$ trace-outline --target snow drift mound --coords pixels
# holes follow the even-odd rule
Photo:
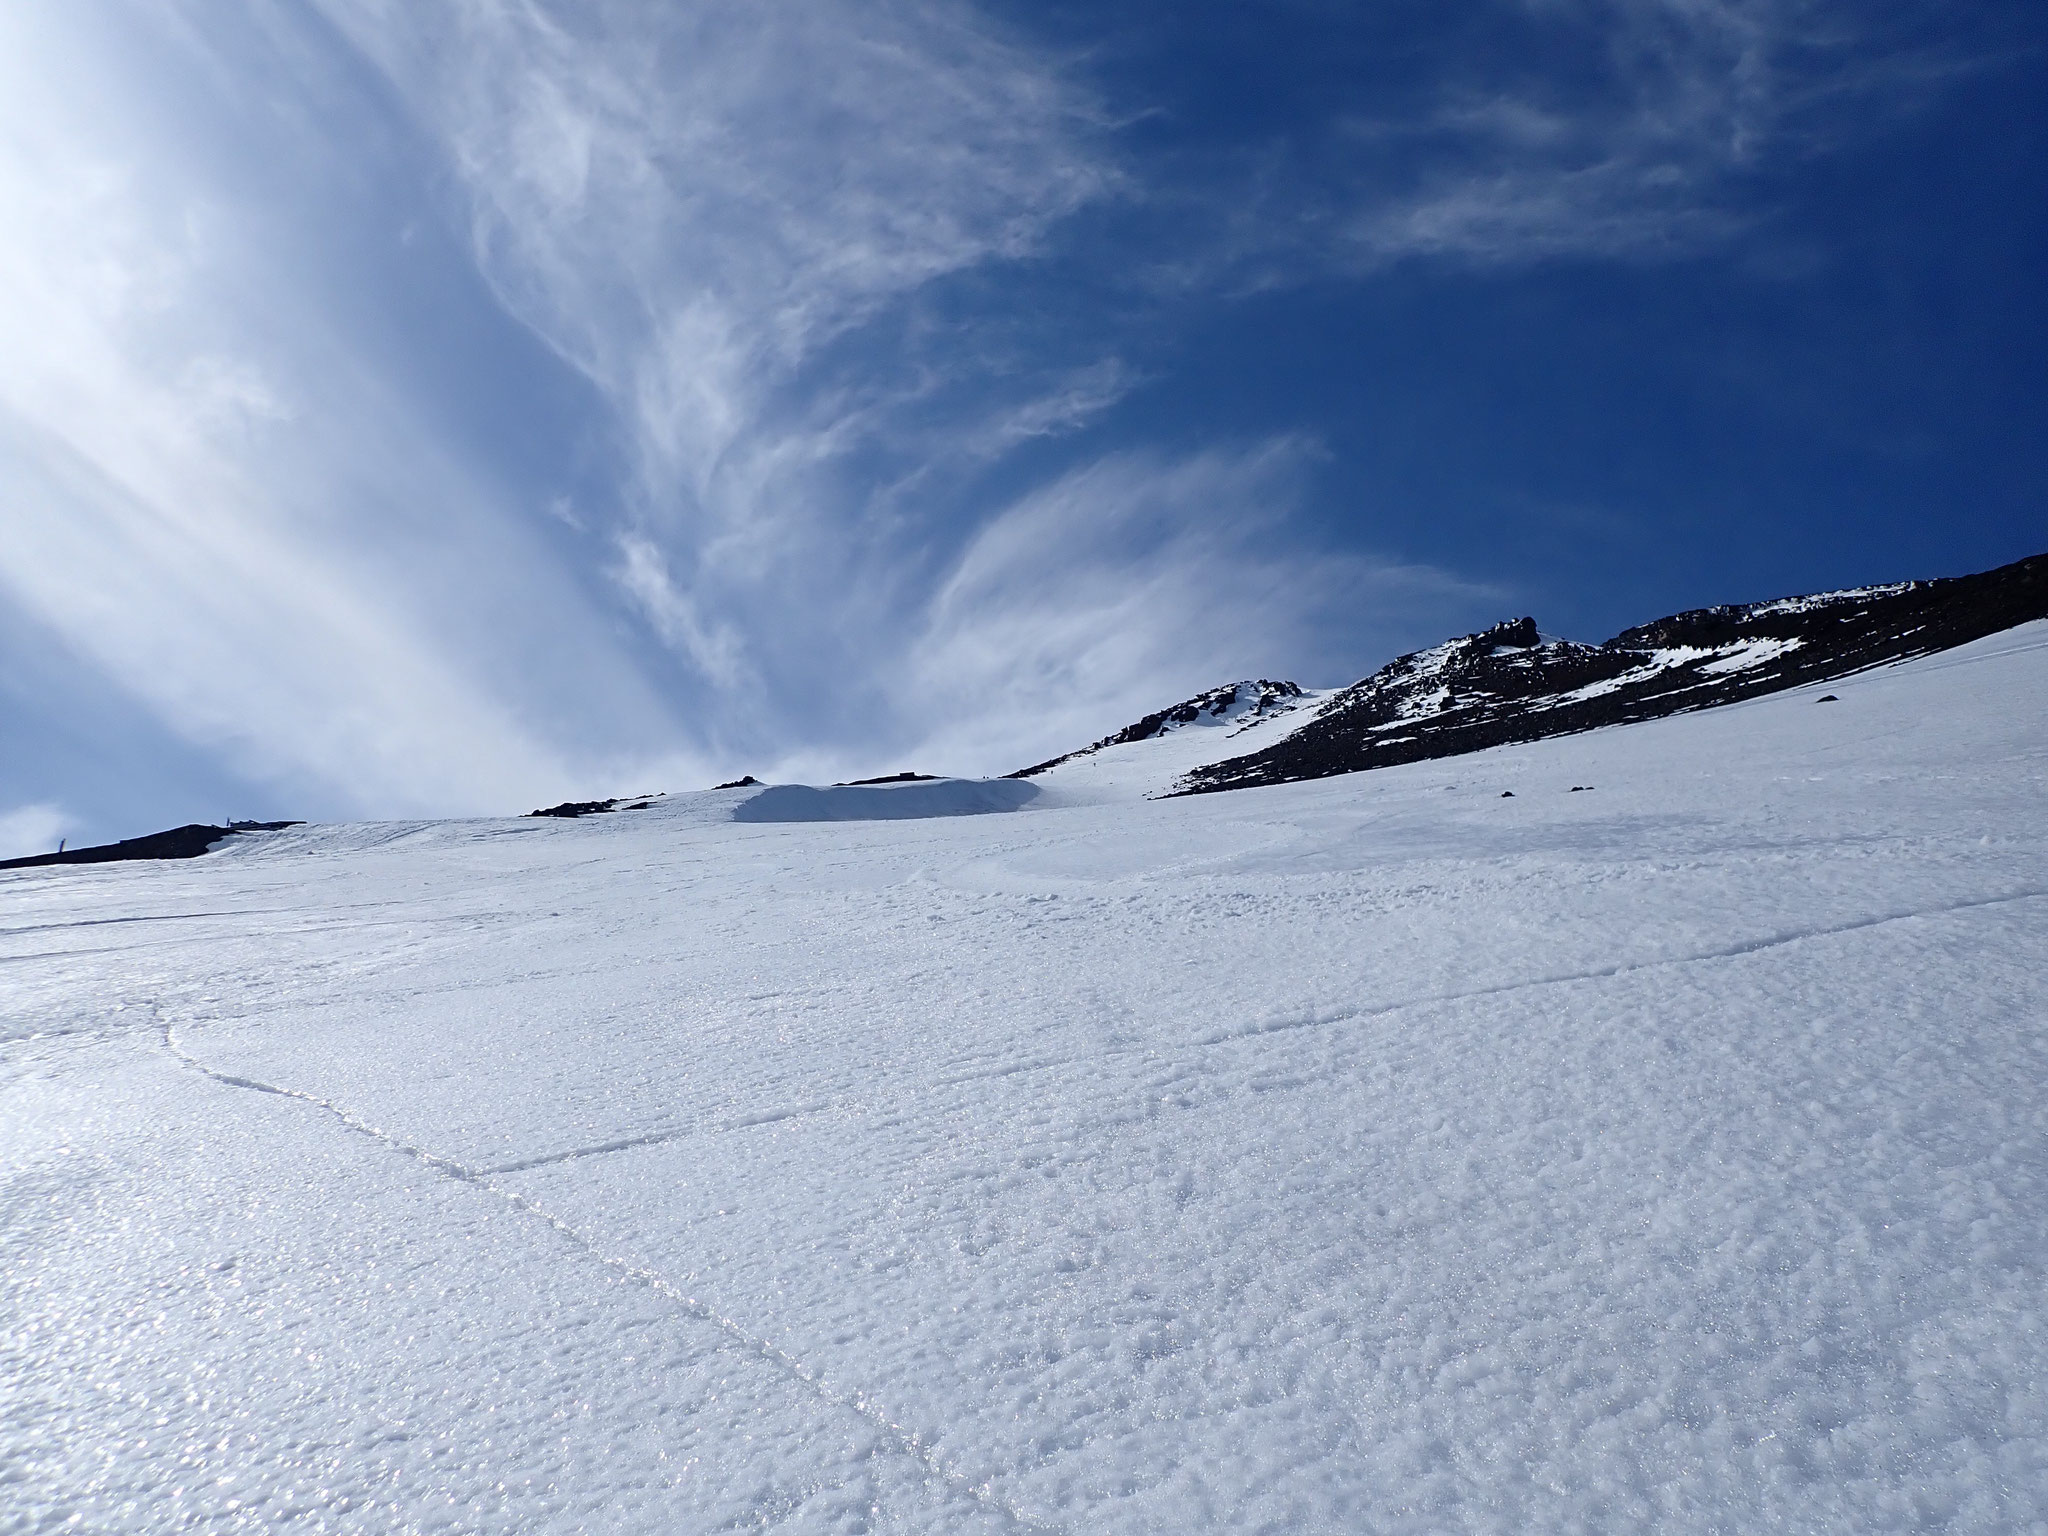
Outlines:
[[[759,823],[823,822],[920,819],[1017,811],[1040,794],[1036,786],[1010,779],[992,781],[940,779],[880,785],[850,785],[822,788],[795,784],[771,786],[734,808],[734,821]]]

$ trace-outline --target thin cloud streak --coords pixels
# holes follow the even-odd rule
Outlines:
[[[1419,109],[1383,116],[1351,112],[1332,123],[1320,170],[1264,168],[1279,190],[1260,195],[1264,217],[1249,223],[1229,209],[1217,250],[1220,266],[1255,273],[1254,286],[1272,286],[1330,266],[1358,276],[1403,259],[1496,266],[1569,258],[1641,262],[1681,257],[1724,246],[1754,229],[1769,211],[1744,195],[1757,176],[1839,146],[1842,139],[1913,111],[1987,62],[1953,39],[1934,42],[1912,35],[1911,11],[1889,17],[1834,0],[1506,0],[1493,10],[1494,47],[1447,51],[1433,95]],[[1195,265],[1188,280],[1214,282],[1218,271]]]

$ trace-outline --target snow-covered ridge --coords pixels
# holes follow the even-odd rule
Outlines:
[[[1089,745],[1010,775],[1086,796],[1188,793],[1279,783],[1439,757],[1704,708],[1938,651],[2048,615],[2048,555],[1976,576],[1888,584],[1683,612],[1632,628],[1597,646],[1543,636],[1533,618],[1522,617],[1397,658],[1366,679],[1327,693],[1263,679],[1226,684],[1163,709]]]
[[[1286,736],[1186,770],[1174,791],[1192,793],[1293,781],[1458,754],[1720,705],[1949,648],[2048,615],[2048,556],[2037,556],[1976,576],[1892,584],[1684,612],[1632,628],[1597,646],[1545,639],[1527,617],[1402,657],[1327,700]]]
[[[1148,716],[1083,748],[1012,773],[1010,779],[1029,779],[1073,760],[1098,753],[1112,747],[1156,739],[1189,727],[1232,727],[1226,734],[1234,736],[1265,720],[1300,708],[1311,697],[1294,682],[1256,679],[1221,685]]]
[[[1222,685],[1147,716],[1080,749],[1018,771],[1007,777],[1033,782],[1054,793],[1046,804],[1153,796],[1169,792],[1183,775],[1217,760],[1274,745],[1309,724],[1333,696],[1333,691],[1306,689],[1293,682],[1253,679]]]

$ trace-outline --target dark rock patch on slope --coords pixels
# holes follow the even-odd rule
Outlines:
[[[238,833],[279,830],[303,824],[297,821],[261,822],[239,821],[226,826],[192,824],[115,843],[0,861],[0,870],[46,866],[84,864],[152,859],[185,859],[201,856],[225,839]]]
[[[793,784],[770,786],[735,807],[731,819],[743,823],[788,823],[909,820],[1011,812],[1022,809],[1040,795],[1038,786],[1006,779],[984,780],[923,779],[918,781],[824,787]]]
[[[1187,794],[1289,782],[1446,756],[1708,708],[1957,646],[2048,615],[2048,555],[2039,555],[1984,573],[1688,611],[1624,631],[1599,646],[1542,640],[1528,617],[1401,658],[1324,703],[1310,723],[1266,749],[1188,772],[1173,792]]]

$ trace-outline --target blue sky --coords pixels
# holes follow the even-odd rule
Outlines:
[[[1196,689],[1248,674],[1344,683],[1399,652],[1515,613],[1584,640],[1684,606],[1986,567],[2047,548],[2048,19],[2029,3],[1873,7],[1788,0],[1500,0],[1494,4],[806,3],[489,0],[20,0],[0,24],[0,853],[233,816],[382,817],[519,811],[564,796],[900,769],[996,773],[1065,749]]]

